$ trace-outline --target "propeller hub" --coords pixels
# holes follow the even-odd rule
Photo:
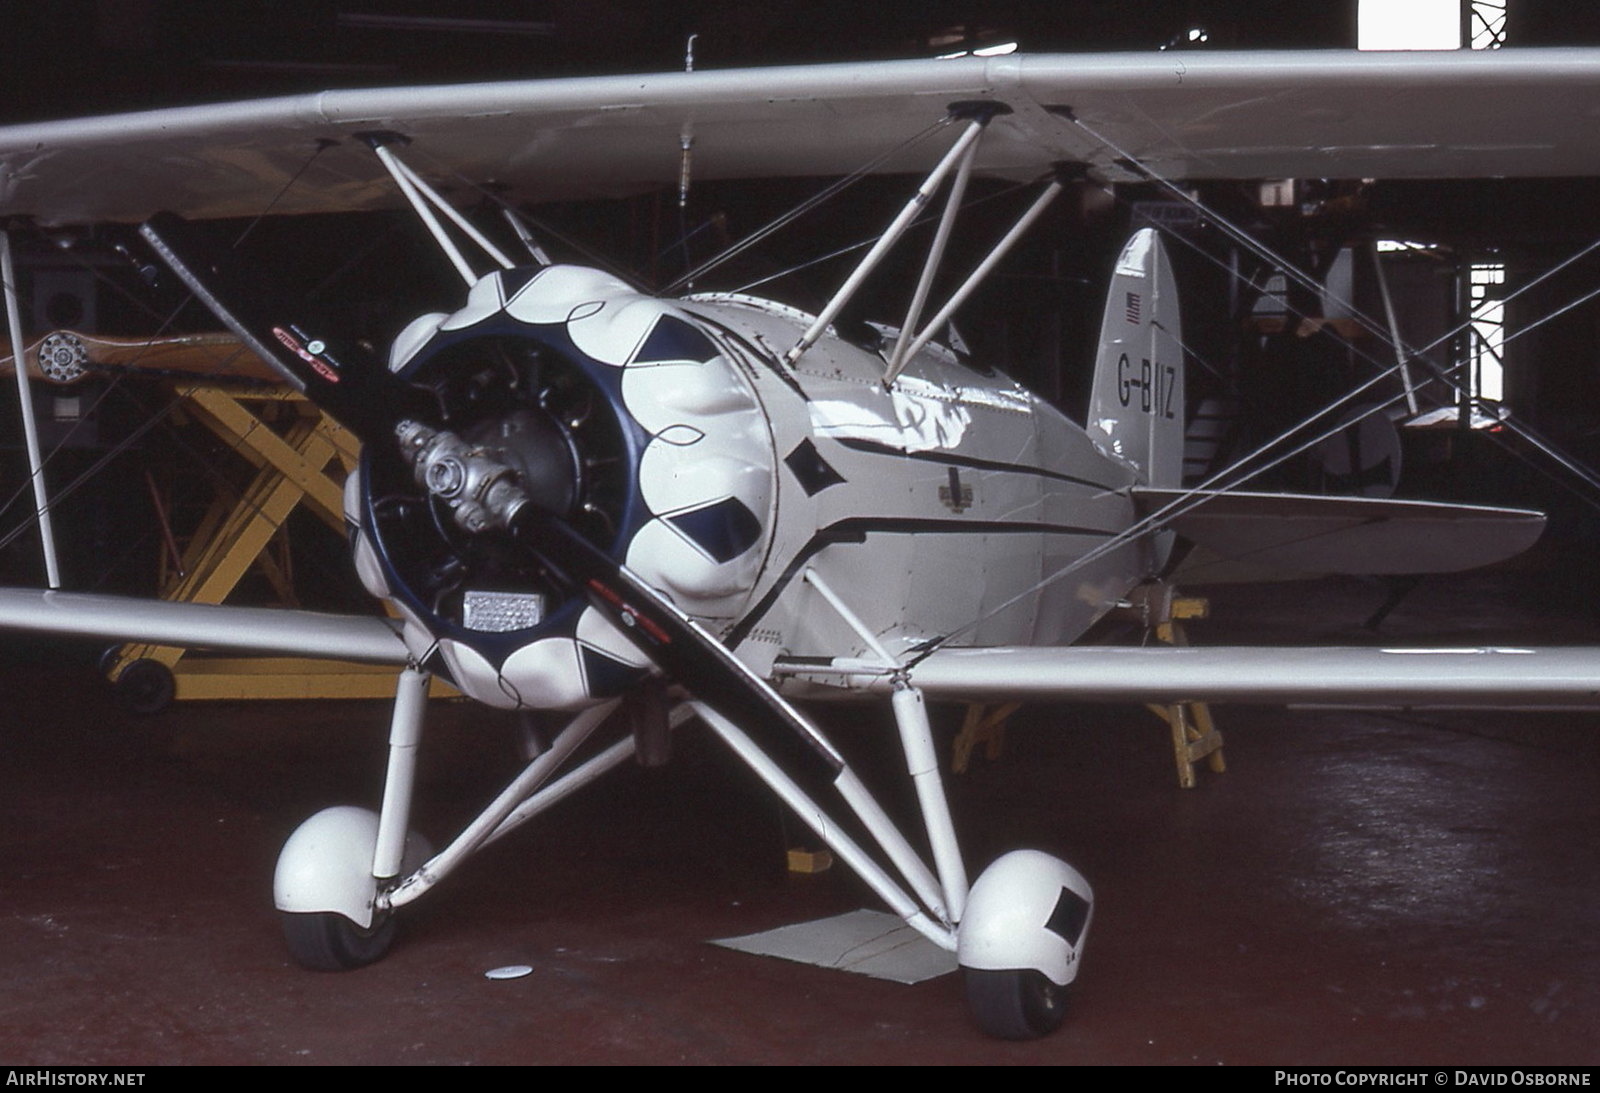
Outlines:
[[[613,567],[714,628],[735,618],[752,594],[770,543],[776,462],[769,427],[748,377],[693,316],[670,301],[641,296],[597,270],[560,266],[493,273],[474,286],[460,311],[418,316],[397,341],[390,368],[416,396],[389,443],[367,443],[357,484],[346,494],[358,570],[367,589],[395,605],[412,652],[471,696],[496,706],[573,709],[625,692],[648,670],[651,660],[616,620],[592,603],[594,571]]]
[[[529,497],[519,481],[518,471],[498,461],[482,448],[470,445],[455,435],[407,419],[395,428],[402,455],[412,464],[416,483],[447,505],[458,525],[472,535],[494,528],[505,529]]]

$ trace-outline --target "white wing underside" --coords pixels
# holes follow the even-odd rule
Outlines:
[[[1243,703],[1426,707],[1600,707],[1600,647],[1399,649],[1348,647],[1096,647],[939,649],[909,673],[909,681],[934,698],[1005,701],[1068,700],[1169,703],[1194,700]]]
[[[1433,649],[1235,647],[1161,648],[1076,647],[1003,647],[937,650],[909,672],[909,681],[934,698],[974,700],[1171,702],[1187,700],[1399,706],[1600,706],[1600,647]],[[299,611],[150,601],[88,594],[0,588],[0,628],[106,640],[134,640],[226,651],[251,652],[404,665],[408,655],[390,620]],[[889,689],[891,681],[864,663],[839,660],[827,669],[809,665],[805,675],[865,692]]]
[[[1295,579],[1327,575],[1386,575],[1454,572],[1493,564],[1524,552],[1538,540],[1545,524],[1543,513],[1486,506],[1373,498],[1237,492],[1187,494],[1181,491],[1138,488],[1133,492],[1144,516],[1175,505],[1181,514],[1161,522],[1196,544],[1172,576],[1184,584]]]
[[[1176,178],[1577,176],[1597,173],[1595,116],[1600,116],[1600,50],[1572,48],[1428,53],[1297,52],[1089,54],[851,64],[330,92],[0,128],[0,209],[47,223],[139,220],[164,207],[204,217],[359,210],[394,204],[393,190],[356,133],[392,129],[414,139],[412,159],[426,173],[456,175],[520,201],[619,195],[677,183],[682,135],[692,133],[696,179],[837,175],[855,170],[939,119],[950,102],[987,99],[1011,108],[991,125],[977,167],[986,173],[1026,178],[1062,161],[1087,163],[1111,180],[1137,177],[1118,161],[1124,152]],[[952,139],[941,135],[902,152],[877,168],[886,171],[925,170]],[[1123,150],[1109,148],[1065,116],[1068,111]],[[333,141],[291,187],[320,141]]]
[[[396,624],[383,618],[282,609],[162,601],[80,593],[0,587],[0,629],[113,641],[136,641],[221,651],[256,653],[400,665],[407,663],[407,653]]]
[[[943,648],[909,671],[909,681],[933,698],[1008,701],[1115,701],[1129,703],[1174,703],[1191,699],[1268,704],[1353,704],[1357,706],[1600,706],[1600,648],[1449,648],[1445,650],[1383,650],[1379,648],[1198,648],[1011,647],[997,648]],[[214,650],[246,651],[404,666],[407,655],[393,624],[385,619],[260,608],[231,607],[26,589],[0,589],[0,628],[108,640],[138,640]],[[889,690],[891,680],[870,673],[867,664],[836,660],[832,669],[812,669],[816,677],[838,683],[848,679],[858,691]]]
[[[362,210],[395,204],[393,189],[356,134],[382,128],[413,138],[411,160],[427,174],[454,174],[522,201],[626,194],[676,184],[682,135],[692,132],[696,179],[834,175],[853,171],[927,127],[955,101],[992,100],[1011,108],[991,125],[977,168],[991,175],[1028,178],[1063,160],[1089,164],[1108,180],[1136,178],[1119,160],[1126,153],[1175,178],[1572,176],[1596,174],[1600,49],[1374,54],[1303,52],[1066,55],[842,65],[324,93],[0,128],[0,210],[48,224],[140,220],[163,208],[199,218]],[[1378,649],[1190,648],[1069,648],[939,649],[911,670],[910,680],[936,697],[1169,701],[1188,699],[1424,705],[1599,705],[1600,649],[1390,651]],[[406,651],[386,620],[0,589],[0,629],[402,664]],[[925,170],[949,143],[936,135],[879,164],[881,172]],[[1379,521],[1359,517],[1353,524],[1377,556],[1394,549]],[[1519,515],[1492,519],[1498,540],[1528,533]],[[889,686],[888,679],[858,672],[830,678],[868,690]],[[1103,144],[1069,114],[1117,146]]]

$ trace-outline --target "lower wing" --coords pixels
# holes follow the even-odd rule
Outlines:
[[[115,641],[137,641],[224,651],[311,657],[404,666],[408,660],[397,622],[377,617],[329,614],[300,610],[215,605],[17,588],[0,588],[0,629]]]
[[[778,664],[784,674],[867,692],[892,690],[901,679],[933,698],[979,701],[1104,701],[1167,704],[1186,701],[1398,707],[1483,708],[1600,706],[1600,647],[1365,648],[1361,647],[1073,647],[940,648],[897,676],[868,661],[836,659],[829,664]]]

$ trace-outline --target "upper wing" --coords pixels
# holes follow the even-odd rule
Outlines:
[[[1593,127],[1572,122],[1600,114],[1600,49],[1532,49],[1433,53],[1253,52],[1051,55],[809,66],[333,92],[0,128],[0,211],[53,223],[143,219],[163,207],[198,217],[355,210],[391,204],[395,195],[354,135],[378,129],[413,137],[423,170],[434,163],[523,200],[615,195],[673,183],[679,175],[681,139],[692,136],[695,178],[830,175],[855,170],[937,120],[952,101],[993,100],[1011,109],[991,125],[978,169],[1026,177],[1061,161],[1085,162],[1112,178],[1135,178],[1120,162],[1127,154],[1172,177],[1461,177],[1595,174],[1597,139]],[[879,165],[881,171],[925,170],[948,142],[937,138],[907,149]]]

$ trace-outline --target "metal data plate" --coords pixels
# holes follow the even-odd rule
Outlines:
[[[468,590],[465,594],[463,624],[469,629],[481,632],[503,633],[532,628],[543,619],[546,601],[542,594]]]

